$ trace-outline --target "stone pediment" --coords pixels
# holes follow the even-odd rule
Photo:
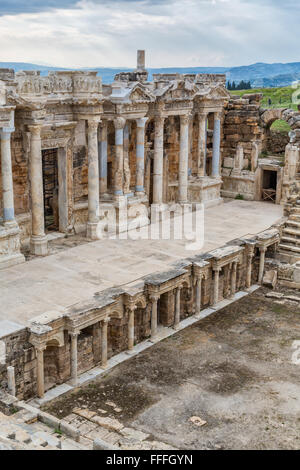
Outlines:
[[[188,80],[177,80],[171,83],[160,95],[161,98],[166,101],[177,101],[192,100],[198,92],[199,90],[196,84]]]
[[[213,100],[214,101],[221,100],[225,100],[230,99],[230,95],[225,88],[221,86],[217,86],[217,87],[209,89],[204,95],[205,99]]]
[[[131,91],[129,96],[129,100],[133,103],[149,103],[154,101],[154,96],[147,90],[143,87],[140,85],[136,85]]]

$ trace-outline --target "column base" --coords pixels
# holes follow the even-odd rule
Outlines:
[[[38,236],[32,236],[30,242],[30,252],[35,255],[38,256],[46,256],[48,253],[48,241],[46,236],[36,237]]]
[[[87,238],[93,240],[97,240],[102,239],[101,233],[102,233],[100,229],[99,228],[99,222],[87,222],[86,235]]]
[[[25,262],[25,258],[20,252],[20,231],[18,225],[14,222],[6,222],[3,227],[0,224],[0,269],[4,269],[14,265],[19,264]]]

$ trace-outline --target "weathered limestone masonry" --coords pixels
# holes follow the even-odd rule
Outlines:
[[[105,369],[110,358],[122,351],[131,351],[135,345],[148,338],[154,340],[163,327],[172,327],[176,330],[183,319],[195,315],[197,319],[203,309],[217,304],[224,299],[231,298],[240,290],[250,289],[252,285],[262,281],[265,270],[265,263],[269,256],[274,257],[280,238],[278,229],[272,228],[251,239],[238,239],[219,249],[177,262],[171,270],[154,274],[122,288],[113,288],[94,295],[93,299],[82,302],[62,311],[51,311],[33,319],[29,328],[23,328],[8,320],[1,322],[2,335],[0,341],[2,353],[2,365],[0,369],[0,381],[3,388],[11,389],[8,373],[13,374],[16,394],[20,398],[43,397],[45,391],[54,386],[69,381],[74,387],[78,382],[78,375],[96,366],[100,366]]]
[[[260,107],[262,94],[246,94],[241,98],[232,96],[226,107],[223,129],[224,138],[222,144],[223,154],[222,177],[223,183],[221,193],[224,197],[241,197],[247,200],[265,200],[272,201],[278,204],[288,202],[290,190],[299,177],[300,147],[299,143],[300,113],[287,109],[274,109],[266,110]],[[292,130],[288,137],[281,134],[280,144],[278,140],[280,134],[276,134],[277,142],[274,149],[274,144],[271,140],[270,126],[278,119],[284,120],[289,124]],[[264,154],[267,150],[273,155],[266,158]],[[286,154],[283,160],[279,157],[280,151]]]
[[[89,239],[98,239],[109,224],[113,213],[127,206],[129,221],[142,220],[145,225],[149,223],[149,207],[153,204],[163,212],[169,204],[203,203],[205,207],[222,203],[222,197],[242,197],[250,200],[266,198],[286,205],[287,224],[275,227],[250,239],[240,239],[209,253],[182,260],[168,272],[156,273],[129,285],[95,294],[93,298],[64,310],[47,312],[33,320],[28,327],[21,327],[7,319],[1,323],[0,352],[0,384],[21,398],[40,397],[51,387],[69,381],[76,386],[79,374],[98,365],[105,369],[111,357],[122,351],[132,351],[134,345],[148,338],[154,339],[163,327],[178,327],[183,318],[194,315],[198,318],[202,309],[234,296],[237,291],[250,288],[254,284],[264,282],[265,271],[277,263],[278,278],[297,286],[297,266],[282,265],[276,254],[280,242],[279,256],[299,255],[299,186],[300,114],[289,110],[264,110],[260,108],[261,95],[246,95],[241,99],[230,98],[225,86],[225,75],[191,75],[165,74],[155,75],[152,82],[147,82],[143,51],[139,51],[137,70],[118,74],[112,84],[103,86],[96,72],[55,72],[43,77],[37,72],[15,72],[4,69],[0,69],[0,134],[1,138],[0,235],[0,269],[25,261],[20,249],[29,246],[32,254],[38,256],[47,256],[49,232],[75,233],[84,232]],[[291,126],[290,141],[286,148],[285,163],[259,158],[266,144],[269,126],[278,118],[284,118]],[[118,222],[119,231],[128,229]],[[283,262],[294,263],[294,258]]]

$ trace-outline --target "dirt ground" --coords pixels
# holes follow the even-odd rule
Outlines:
[[[95,411],[102,410],[126,425],[148,433],[157,440],[165,442],[179,449],[300,449],[300,365],[292,363],[293,342],[300,339],[300,307],[295,303],[282,303],[265,297],[266,290],[261,289],[169,338],[112,369],[106,376],[48,405],[47,410],[59,417],[67,416],[75,406]],[[189,420],[195,415],[207,423],[200,427]],[[118,406],[112,410],[110,400]]]

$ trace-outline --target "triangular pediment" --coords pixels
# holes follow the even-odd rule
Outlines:
[[[154,96],[147,90],[139,84],[134,87],[130,93],[129,98],[131,102],[136,103],[149,103],[154,101]]]
[[[195,83],[188,80],[177,80],[170,84],[170,85],[161,96],[166,100],[192,100],[195,96],[199,90]]]
[[[206,94],[205,98],[213,100],[222,100],[231,98],[229,93],[224,87],[218,86],[214,88],[213,88]]]

